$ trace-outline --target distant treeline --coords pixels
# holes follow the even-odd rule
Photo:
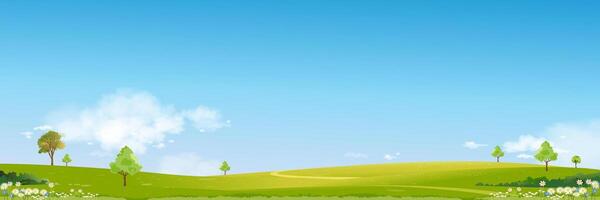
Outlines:
[[[0,170],[0,183],[12,182],[14,183],[19,182],[24,185],[46,184],[49,181],[42,179],[40,179],[31,174],[25,173],[21,173],[11,172],[5,173],[4,171]]]
[[[545,187],[564,187],[568,186],[573,187],[579,186],[577,184],[577,180],[581,180],[585,182],[588,179],[596,180],[600,180],[600,173],[593,174],[579,174],[574,176],[570,176],[563,178],[553,179],[549,179],[546,177],[539,177],[537,178],[529,177],[525,180],[513,182],[493,184],[487,183],[477,183],[476,186],[499,186],[520,187],[540,187],[540,182],[544,180],[546,184]]]

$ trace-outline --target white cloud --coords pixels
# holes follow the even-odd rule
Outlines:
[[[225,124],[220,121],[219,112],[200,106],[193,111],[178,111],[173,106],[161,104],[154,96],[147,92],[127,91],[119,91],[115,93],[103,96],[96,105],[76,111],[72,114],[66,114],[59,111],[50,119],[48,127],[55,127],[64,137],[66,141],[96,142],[105,151],[115,151],[127,145],[137,153],[144,154],[148,146],[159,143],[158,149],[164,147],[163,141],[170,134],[177,134],[183,132],[186,116],[197,126],[204,126],[212,131],[226,126],[214,124]]]
[[[159,143],[154,145],[153,146],[158,149],[161,149],[165,148],[166,145],[163,143]]]
[[[535,158],[531,155],[527,154],[521,154],[517,155],[517,158],[524,159],[531,159]]]
[[[344,157],[358,159],[363,159],[368,158],[368,155],[363,153],[349,152],[348,152],[344,154]]]
[[[230,120],[223,122],[220,115],[218,111],[202,106],[198,106],[195,110],[188,111],[185,112],[185,117],[191,121],[193,126],[201,132],[209,131],[214,131],[218,129],[230,126]]]
[[[600,144],[600,120],[590,120],[592,121],[581,122],[557,123],[548,127],[542,134],[545,137],[537,137],[529,135],[523,135],[519,137],[518,141],[508,142],[504,144],[505,151],[511,153],[522,153],[516,156],[519,158],[528,159],[534,158],[531,155],[535,153],[543,141],[549,141],[555,150],[559,155],[558,160],[552,163],[558,165],[569,166],[571,165],[570,160],[573,155],[578,155],[582,157],[582,167],[600,168],[600,160],[592,159],[600,157],[600,151],[597,150],[597,145]]]
[[[563,123],[558,123],[551,126],[546,129],[546,133],[551,139],[552,143],[559,155],[558,164],[571,166],[570,160],[573,155],[578,155],[582,157],[582,167],[587,167],[600,168],[600,160],[594,158],[600,158],[600,152],[597,145],[600,144],[600,120],[592,120],[585,122]]]
[[[472,149],[479,149],[477,148],[488,146],[487,144],[479,144],[473,141],[468,141],[463,144],[463,145],[465,148]]]
[[[19,134],[23,135],[26,139],[31,139],[33,134],[32,132],[26,131],[27,132],[22,132]]]
[[[206,160],[197,155],[193,153],[183,153],[176,155],[172,155],[163,157],[160,161],[159,172],[168,174],[189,175],[204,176],[211,175],[217,175],[221,174],[219,168],[221,163],[218,161]]]
[[[547,140],[541,137],[537,137],[530,135],[521,135],[517,141],[511,141],[504,143],[503,148],[504,146],[504,151],[511,153],[528,152],[535,151],[540,147],[540,145]]]
[[[397,153],[395,154],[385,154],[383,158],[386,160],[391,161],[391,160],[395,160],[399,154]]]
[[[34,127],[33,130],[36,131],[48,131],[52,129],[52,126],[48,125],[39,125],[41,126]]]

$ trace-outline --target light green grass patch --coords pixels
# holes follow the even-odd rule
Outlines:
[[[258,173],[203,177],[169,175],[152,173],[141,173],[128,177],[128,186],[125,190],[122,186],[122,177],[105,169],[34,165],[0,165],[0,170],[31,173],[40,178],[45,178],[57,183],[53,190],[61,192],[82,189],[86,192],[99,194],[103,196],[120,197],[131,199],[143,199],[167,197],[199,197],[222,196],[237,197],[270,196],[274,198],[294,196],[319,196],[378,197],[382,196],[405,197],[446,197],[466,199],[487,198],[491,192],[505,191],[506,187],[477,186],[476,183],[488,183],[492,184],[519,181],[531,177],[559,178],[579,174],[599,173],[599,170],[578,168],[551,167],[549,172],[545,171],[543,166],[527,164],[479,162],[426,162],[422,163],[402,163],[338,167]],[[46,185],[39,186],[26,186],[48,189]]]
[[[461,199],[455,198],[429,197],[175,197],[173,198],[156,198],[150,200],[459,200]]]

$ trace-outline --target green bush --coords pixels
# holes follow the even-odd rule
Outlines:
[[[21,173],[11,172],[5,173],[4,171],[0,170],[0,183],[13,182],[19,182],[24,185],[30,185],[45,184],[49,181],[41,179],[40,179],[31,174],[25,173]]]

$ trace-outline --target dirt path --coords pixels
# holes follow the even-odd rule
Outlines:
[[[494,191],[481,190],[477,189],[458,188],[452,187],[430,186],[410,185],[377,185],[375,186],[384,187],[388,187],[407,188],[428,189],[440,190],[451,191],[462,192],[471,193],[475,194],[488,195]]]
[[[460,192],[471,193],[475,194],[488,195],[494,191],[481,190],[477,189],[460,188],[450,187],[432,186],[410,185],[372,185],[378,187],[385,187],[404,188],[427,189],[439,190],[450,191]],[[281,174],[281,171],[270,172],[270,175],[283,178],[304,179],[330,180],[347,180],[356,179],[360,177],[334,177],[312,176],[307,176],[289,175]]]
[[[310,179],[329,180],[347,180],[359,178],[360,177],[332,177],[314,176],[305,176],[289,175],[281,174],[280,171],[274,171],[276,172],[271,172],[270,175],[278,177],[286,178],[303,179]]]

